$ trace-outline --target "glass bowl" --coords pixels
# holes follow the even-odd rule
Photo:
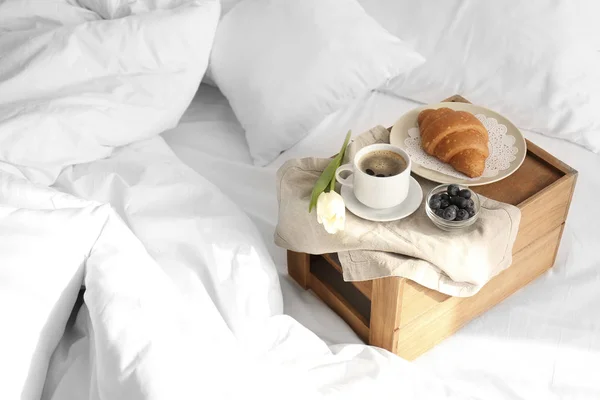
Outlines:
[[[472,190],[465,186],[457,185],[461,189],[469,189],[471,192],[471,198],[474,204],[475,215],[467,220],[457,221],[449,221],[435,214],[434,210],[429,205],[431,197],[436,194],[446,192],[448,187],[451,184],[443,184],[432,189],[428,194],[425,205],[426,213],[430,220],[439,228],[446,231],[460,231],[474,224],[478,219],[480,211],[480,200],[478,195]]]

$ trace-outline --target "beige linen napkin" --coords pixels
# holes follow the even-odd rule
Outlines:
[[[438,229],[428,218],[424,209],[425,198],[436,183],[415,176],[423,190],[423,202],[417,211],[410,216],[400,220],[389,222],[375,222],[361,219],[347,210],[345,230],[331,235],[317,221],[315,210],[308,214],[308,206],[312,189],[316,181],[330,160],[315,158],[292,159],[282,165],[277,174],[277,185],[279,205],[279,215],[275,235],[275,244],[292,251],[314,254],[338,252],[345,281],[359,281],[391,276],[405,277],[431,289],[453,296],[468,297],[478,292],[482,286],[512,263],[512,249],[517,233],[520,220],[520,211],[517,207],[480,196],[481,209],[478,221],[467,230],[459,232],[448,232]],[[373,143],[389,143],[389,132],[383,126],[378,126],[359,136],[349,144],[344,163],[349,161],[360,148]]]

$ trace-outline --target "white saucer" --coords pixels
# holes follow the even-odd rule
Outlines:
[[[380,222],[392,221],[404,218],[415,212],[419,207],[422,201],[423,197],[422,189],[417,181],[412,176],[410,177],[409,192],[407,198],[399,205],[391,208],[383,209],[374,209],[366,206],[359,201],[355,196],[352,188],[346,186],[342,186],[341,191],[341,195],[344,200],[347,209],[358,217],[368,220]]]

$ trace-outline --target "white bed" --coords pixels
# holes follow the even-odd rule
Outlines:
[[[553,269],[516,294],[469,324],[454,335],[414,362],[450,380],[478,398],[497,399],[591,399],[600,397],[600,384],[595,374],[600,366],[600,254],[594,249],[600,241],[599,225],[600,215],[592,213],[595,202],[590,193],[600,190],[600,156],[573,144],[525,131],[526,137],[579,171],[578,181],[556,263]],[[242,130],[226,100],[215,87],[202,85],[178,127],[165,133],[163,137],[181,159],[216,185],[246,211],[260,229],[280,272],[284,298],[284,310],[329,343],[357,343],[361,342],[348,326],[312,294],[304,291],[286,276],[285,251],[272,245],[272,237],[277,218],[277,206],[273,181],[278,166],[291,157],[326,156],[333,154],[349,128],[357,134],[377,124],[389,127],[403,113],[419,104],[376,91],[329,118],[307,137],[267,167],[252,166]]]
[[[451,57],[452,63],[439,62],[449,45],[437,36],[452,27],[460,45],[474,48],[482,27],[453,23],[474,13],[480,25],[500,11],[469,0],[449,0],[442,15],[452,20],[429,35],[418,34],[433,2],[360,1],[389,16],[388,6],[418,7],[394,14],[407,18],[396,32],[392,23],[385,29],[354,0],[227,0],[224,17],[218,0],[53,0],[7,0],[0,2],[0,317],[0,398],[28,400],[124,400],[278,398],[537,399],[591,399],[600,397],[600,312],[599,212],[591,192],[600,188],[600,156],[581,146],[600,152],[600,121],[596,116],[600,87],[598,42],[572,46],[557,28],[548,39],[537,23],[521,36],[495,35],[498,43],[516,50],[484,61]],[[433,102],[459,91],[514,118],[520,127],[532,127],[548,136],[524,131],[527,137],[580,171],[579,180],[555,268],[413,363],[363,343],[333,312],[286,277],[285,252],[272,244],[277,208],[274,177],[278,167],[290,157],[328,156],[337,150],[348,128],[357,134],[378,124],[387,126],[418,103],[390,94],[407,93],[425,103],[438,89]],[[535,22],[553,20],[567,3],[539,0],[517,8],[517,21],[541,10]],[[497,92],[513,81],[513,102],[504,102]],[[504,73],[490,74],[488,70],[509,57]],[[465,78],[460,62],[477,67]],[[207,74],[220,89],[200,83]],[[539,41],[520,46],[522,37]],[[487,70],[484,84],[476,73]],[[82,286],[86,293],[77,301]]]

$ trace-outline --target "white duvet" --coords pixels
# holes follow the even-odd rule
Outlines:
[[[450,388],[386,351],[362,345],[330,346],[282,312],[282,298],[275,268],[253,224],[229,199],[204,178],[183,164],[158,135],[176,124],[189,103],[205,71],[220,5],[215,1],[47,1],[6,1],[0,4],[0,310],[0,399],[123,399],[320,398],[390,398],[423,399],[459,397]],[[85,303],[79,310],[67,340],[60,341],[81,286],[85,287]]]

